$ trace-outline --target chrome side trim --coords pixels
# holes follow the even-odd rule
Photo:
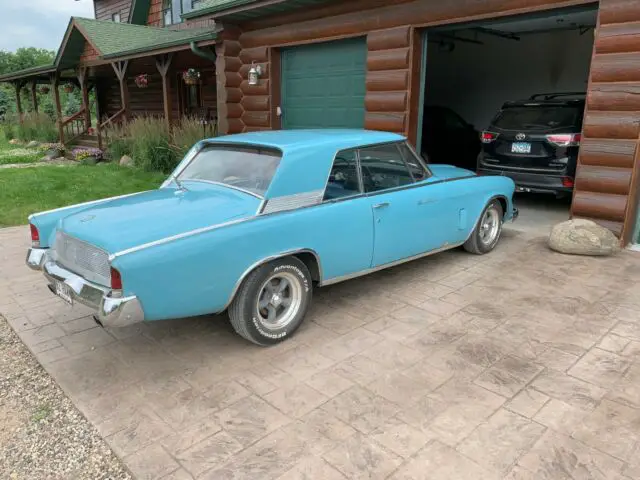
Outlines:
[[[273,198],[267,200],[262,212],[262,214],[267,214],[290,210],[315,205],[321,203],[324,192],[322,189],[309,192],[301,193]]]
[[[204,227],[168,237],[143,244],[111,254],[108,258],[109,262],[113,262],[116,258],[148,248],[168,243],[183,238],[207,232],[248,221],[255,219],[255,216],[251,216],[218,224],[212,226]]]
[[[326,286],[342,282],[389,268],[418,259],[458,247],[464,244],[465,242],[448,245],[423,253],[398,260],[357,272],[329,279],[321,283],[320,286]]]
[[[319,256],[313,249],[298,249],[296,250],[292,250],[269,256],[256,262],[247,268],[236,283],[233,289],[229,299],[224,307],[221,311],[223,311],[227,309],[233,301],[240,287],[247,276],[255,269],[271,261],[301,253],[310,253],[315,257],[318,267],[320,280],[319,284],[322,284],[323,273],[322,266]]]
[[[71,205],[55,209],[44,211],[39,212],[29,215],[28,220],[30,221],[37,216],[67,210],[73,208],[84,206],[95,205],[109,201],[128,197],[145,193],[152,190],[145,190],[147,191],[138,192],[112,197]]]

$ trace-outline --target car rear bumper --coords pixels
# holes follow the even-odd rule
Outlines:
[[[516,185],[516,192],[548,193],[561,194],[569,194],[573,191],[573,187],[564,186],[563,179],[568,177],[565,175],[556,175],[548,173],[534,173],[526,171],[510,171],[493,168],[479,167],[477,171],[477,175],[493,175],[506,176],[512,179]]]
[[[31,269],[41,271],[50,283],[48,286],[50,291],[55,294],[55,283],[59,282],[66,285],[70,296],[73,302],[77,302],[96,310],[95,319],[104,327],[122,327],[144,321],[144,312],[140,303],[136,296],[121,297],[111,289],[88,281],[80,276],[64,268],[50,259],[47,254],[47,249],[31,248],[28,253],[26,263]]]

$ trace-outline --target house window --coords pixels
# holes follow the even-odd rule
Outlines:
[[[112,21],[115,22],[120,23],[121,21],[121,17],[120,12],[115,12],[117,13],[113,13],[111,19],[112,17]]]
[[[166,26],[171,25],[173,22],[172,4],[172,0],[163,0],[163,25]]]

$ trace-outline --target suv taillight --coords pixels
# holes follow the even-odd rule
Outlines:
[[[36,226],[32,224],[30,224],[30,229],[32,245],[34,247],[39,247],[40,243],[39,232]]]
[[[480,138],[482,142],[483,143],[487,144],[492,142],[496,140],[499,134],[485,131],[481,133]]]
[[[581,139],[581,134],[551,134],[546,136],[547,141],[558,146],[564,147],[575,146],[579,146]]]
[[[112,267],[111,267],[110,271],[111,281],[111,288],[114,290],[122,290],[122,281],[121,276],[119,271]]]

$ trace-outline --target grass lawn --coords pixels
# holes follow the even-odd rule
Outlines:
[[[35,149],[29,148],[29,149],[19,145],[9,145],[4,138],[0,137],[0,165],[24,163],[31,163],[36,162],[44,156],[44,153]]]
[[[127,168],[112,164],[93,166],[46,166],[31,168],[15,168],[0,169],[0,227],[26,224],[28,215],[36,212],[103,198],[157,188],[167,176],[165,174],[145,172],[137,169]]]

